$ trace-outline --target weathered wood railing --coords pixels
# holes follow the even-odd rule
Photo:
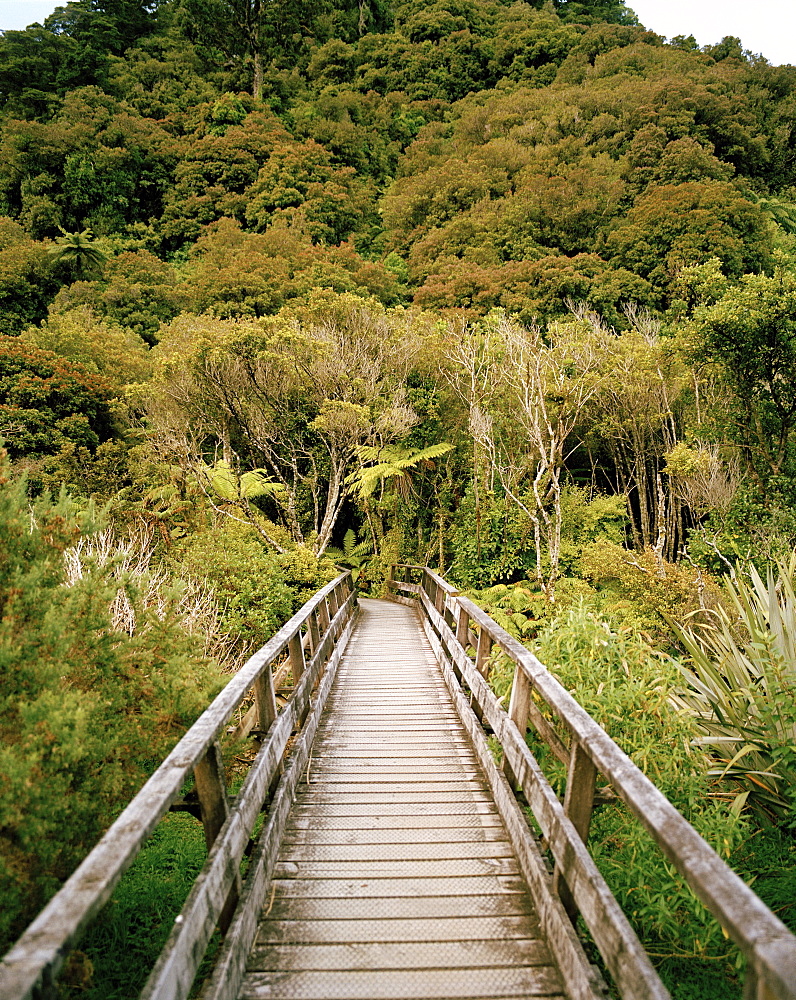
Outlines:
[[[402,600],[422,605],[426,629],[453,693],[464,685],[472,698],[471,735],[483,754],[488,752],[479,718],[490,728],[503,747],[505,776],[487,777],[515,842],[525,836],[526,849],[518,854],[531,887],[541,879],[535,848],[514,797],[507,794],[509,787],[522,790],[554,859],[553,887],[569,915],[581,914],[622,996],[652,1000],[669,996],[586,848],[598,773],[638,819],[746,958],[745,1000],[796,1000],[796,938],[714,851],[607,734],[571,696],[532,653],[436,573],[425,567],[398,565],[393,570],[388,588]],[[568,945],[552,907],[542,907],[540,917],[573,996],[592,996],[588,969],[578,968],[576,958],[567,966]],[[558,799],[525,742],[528,723],[568,769],[564,802]],[[495,645],[516,664],[508,713],[503,709],[488,684],[489,656]],[[542,701],[570,735],[567,746],[535,700]]]
[[[109,899],[118,882],[193,772],[209,854],[140,997],[174,1000],[187,997],[215,926],[228,931],[211,979],[202,996],[219,1000],[236,995],[246,956],[255,935],[257,916],[266,892],[297,782],[305,766],[318,720],[353,625],[355,600],[350,573],[344,573],[318,592],[266,645],[253,655],[183,737],[71,877],[4,958],[0,970],[0,1000],[49,1000],[57,995],[55,976],[85,927]],[[256,726],[262,736],[260,749],[238,794],[232,800],[227,793],[218,739],[246,695],[253,689],[255,701],[237,733],[242,734]],[[272,665],[287,653],[294,688],[285,708],[277,713]],[[241,886],[241,861],[258,817],[267,805],[266,816]],[[286,762],[284,758],[289,737],[299,731]]]

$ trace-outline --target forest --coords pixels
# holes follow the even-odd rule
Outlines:
[[[0,35],[0,761],[0,942],[5,952],[229,675],[342,566],[353,570],[362,594],[380,595],[393,562],[432,565],[530,647],[792,930],[796,919],[796,66],[773,66],[731,36],[701,49],[692,37],[660,38],[619,0],[70,0],[43,23]],[[677,884],[617,803],[598,811],[602,869],[676,999],[740,996],[741,961],[685,885]],[[162,941],[195,853],[177,820],[151,847],[174,875],[155,891],[134,868],[64,981],[63,997],[127,998],[136,958],[130,939]],[[491,675],[500,695],[511,685],[498,664]]]

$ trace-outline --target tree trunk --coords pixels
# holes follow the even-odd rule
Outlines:
[[[262,54],[257,47],[253,53],[253,64],[254,68],[253,85],[253,96],[256,102],[262,100],[264,71],[263,70],[263,59]]]

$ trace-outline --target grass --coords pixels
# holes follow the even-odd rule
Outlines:
[[[90,927],[77,951],[73,953],[61,980],[61,993],[64,1000],[125,1000],[138,995],[206,857],[202,826],[194,817],[184,813],[171,813],[166,815],[136,860],[123,877],[109,902]]]

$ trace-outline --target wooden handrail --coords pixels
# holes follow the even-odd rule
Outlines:
[[[209,855],[143,992],[144,997],[186,998],[215,925],[228,926],[238,909],[238,896],[251,896],[239,883],[240,862],[257,818],[271,790],[271,805],[264,828],[279,840],[295,782],[293,758],[278,786],[288,739],[307,717],[314,685],[323,674],[311,715],[315,725],[352,627],[355,597],[349,570],[321,589],[241,668],[160,765],[82,863],[6,955],[0,965],[0,1000],[48,1000],[56,995],[55,977],[81,932],[107,902],[119,880],[178,796],[187,778],[195,771]],[[218,759],[218,738],[241,701],[252,688],[255,693],[258,721],[265,734],[256,758],[233,804],[229,804]],[[271,668],[274,661],[287,652],[294,670],[294,690],[285,708],[277,715]],[[305,663],[304,644],[313,651]]]
[[[745,997],[756,1000],[796,1000],[796,938],[731,868],[728,866],[621,749],[530,651],[504,630],[483,611],[430,568],[396,564],[388,585],[393,592],[413,595],[406,599],[422,606],[434,650],[471,691],[477,715],[487,721],[503,747],[506,772],[512,786],[523,791],[556,862],[556,882],[565,906],[583,917],[623,996],[667,996],[659,980],[654,984],[639,956],[641,946],[618,907],[605,900],[606,886],[586,847],[596,776],[598,772],[644,826],[667,859],[674,865],[747,959]],[[526,744],[525,734],[529,722],[569,768],[564,804],[558,800]],[[488,685],[488,671],[480,651],[488,643],[501,649],[516,665],[509,712],[505,712]],[[530,692],[538,695],[570,732],[570,747],[566,747],[535,705]],[[476,662],[466,653],[467,645],[476,645]],[[420,583],[399,578],[421,574]]]

